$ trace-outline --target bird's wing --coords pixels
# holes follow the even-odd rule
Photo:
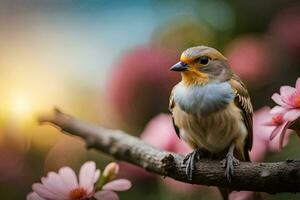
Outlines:
[[[176,132],[176,134],[180,139],[180,131],[178,127],[176,125],[174,120],[173,111],[174,106],[175,108],[174,93],[174,87],[173,89],[170,96],[169,101],[169,110],[172,114],[172,121],[174,128]]]
[[[237,75],[234,75],[230,80],[229,82],[234,90],[235,92],[235,97],[234,101],[237,106],[241,109],[245,125],[248,131],[248,135],[246,139],[245,147],[246,149],[244,150],[250,151],[252,147],[253,137],[253,121],[252,117],[253,113],[253,109],[251,101],[250,96],[244,84]]]

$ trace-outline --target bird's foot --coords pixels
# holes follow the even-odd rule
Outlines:
[[[234,157],[232,153],[229,153],[227,154],[225,159],[221,161],[222,167],[225,168],[225,172],[224,174],[226,178],[229,181],[227,182],[231,182],[234,172],[234,167],[239,165],[239,160]]]
[[[195,167],[195,162],[197,162],[202,156],[202,152],[198,149],[196,149],[190,153],[187,154],[183,161],[183,164],[186,164],[186,171],[185,171],[187,176],[189,180],[192,180],[193,176],[193,172]]]

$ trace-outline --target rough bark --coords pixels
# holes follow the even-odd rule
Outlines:
[[[85,140],[88,148],[94,148],[110,155],[117,159],[129,162],[145,169],[150,172],[156,173],[165,177],[167,176],[183,182],[203,185],[224,187],[236,190],[258,191],[270,193],[293,192],[300,192],[300,161],[287,160],[283,162],[267,163],[258,163],[242,162],[237,166],[231,183],[224,178],[224,170],[219,161],[206,160],[202,160],[196,164],[196,169],[192,181],[188,180],[185,174],[185,166],[183,163],[183,156],[171,152],[163,151],[153,147],[139,139],[128,134],[120,130],[112,130],[98,127],[65,114],[56,109],[53,114],[43,115],[38,118],[40,123],[51,123],[63,131],[80,137]]]

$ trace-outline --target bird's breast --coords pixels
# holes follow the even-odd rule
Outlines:
[[[174,100],[177,105],[183,110],[188,113],[193,114],[200,115],[204,115],[224,109],[233,101],[234,97],[234,93],[231,86],[228,82],[218,82],[201,85],[185,86],[182,81],[175,87],[174,94]]]
[[[201,147],[211,152],[218,152],[222,151],[226,148],[231,144],[233,140],[241,141],[242,144],[247,134],[247,130],[244,124],[240,109],[236,107],[234,103],[230,103],[228,107],[221,111],[205,116],[201,116],[187,113],[181,109],[177,106],[174,107],[173,112],[174,121],[176,125],[180,130],[180,137],[184,140],[193,148]]]

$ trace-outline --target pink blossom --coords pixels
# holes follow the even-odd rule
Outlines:
[[[280,94],[276,93],[272,95],[272,99],[280,106],[276,106],[269,112],[272,114],[267,122],[264,123],[266,126],[273,127],[273,130],[270,136],[270,140],[274,139],[276,136],[280,134],[280,147],[282,146],[287,129],[292,127],[295,126],[300,116],[300,78],[298,78],[296,83],[296,87],[295,88],[288,86],[282,86],[280,89]]]
[[[41,178],[41,183],[37,183],[33,184],[32,188],[34,192],[32,195],[32,193],[27,196],[27,200],[34,200],[38,195],[40,199],[67,200],[81,200],[88,199],[93,196],[94,192],[94,184],[98,179],[100,175],[100,170],[96,168],[95,163],[91,161],[84,163],[81,168],[79,174],[79,183],[77,177],[75,173],[71,168],[67,167],[62,167],[58,173],[53,172],[49,172],[47,176]]]
[[[121,116],[124,121],[140,126],[144,126],[147,121],[160,112],[167,111],[169,94],[172,88],[179,80],[180,76],[169,71],[170,66],[177,62],[178,56],[169,50],[148,44],[146,45],[137,47],[125,53],[119,60],[112,69],[113,69],[107,85],[107,95],[108,101],[111,105]]]
[[[186,154],[192,150],[187,146],[185,142],[177,137],[172,121],[172,119],[171,115],[167,114],[159,114],[150,121],[141,135],[141,139],[150,144],[160,149],[169,151],[182,154]]]
[[[275,137],[274,133],[276,133],[281,130],[284,126],[278,124],[280,119],[275,117],[270,112],[271,109],[268,107],[263,107],[255,112],[253,118],[253,146],[250,155],[252,161],[259,161],[263,160],[263,159],[268,152],[277,152],[281,150],[281,148],[287,144],[289,136],[289,131],[285,134],[280,137]],[[278,120],[273,121],[273,118]],[[270,138],[272,138],[272,141],[270,141]],[[281,128],[276,128],[279,127]]]
[[[270,75],[274,69],[272,69],[272,63],[271,54],[269,48],[263,38],[256,36],[249,35],[247,36],[243,36],[231,42],[225,50],[225,54],[227,57],[230,65],[233,69],[242,79],[247,81],[253,86],[257,85],[258,83],[262,84],[262,80],[267,80]]]
[[[275,106],[272,110],[271,112],[275,114],[283,114],[283,120],[286,121],[292,122],[296,120],[300,115],[300,78],[298,78],[296,82],[296,84],[295,88],[290,86],[282,86],[280,89],[280,94],[277,93],[273,94],[272,99],[280,106]]]
[[[62,167],[58,173],[53,172],[49,172],[47,176],[41,178],[41,183],[36,183],[32,185],[33,192],[27,195],[27,200],[85,200],[89,199],[93,197],[97,199],[106,200],[118,200],[119,198],[117,194],[113,191],[123,191],[128,189],[131,187],[131,183],[125,179],[120,179],[111,181],[104,184],[101,191],[95,192],[95,188],[94,185],[98,180],[100,176],[100,170],[96,169],[96,165],[94,161],[90,161],[83,164],[80,170],[79,175],[79,182],[75,173],[71,168],[67,167]],[[109,169],[105,170],[109,172]]]
[[[295,56],[298,56],[300,52],[300,37],[299,39],[300,31],[300,6],[298,5],[299,6],[294,6],[283,9],[277,14],[271,22],[269,28],[269,32],[273,37],[274,35],[274,41],[278,42],[280,46],[284,48],[284,50]]]

